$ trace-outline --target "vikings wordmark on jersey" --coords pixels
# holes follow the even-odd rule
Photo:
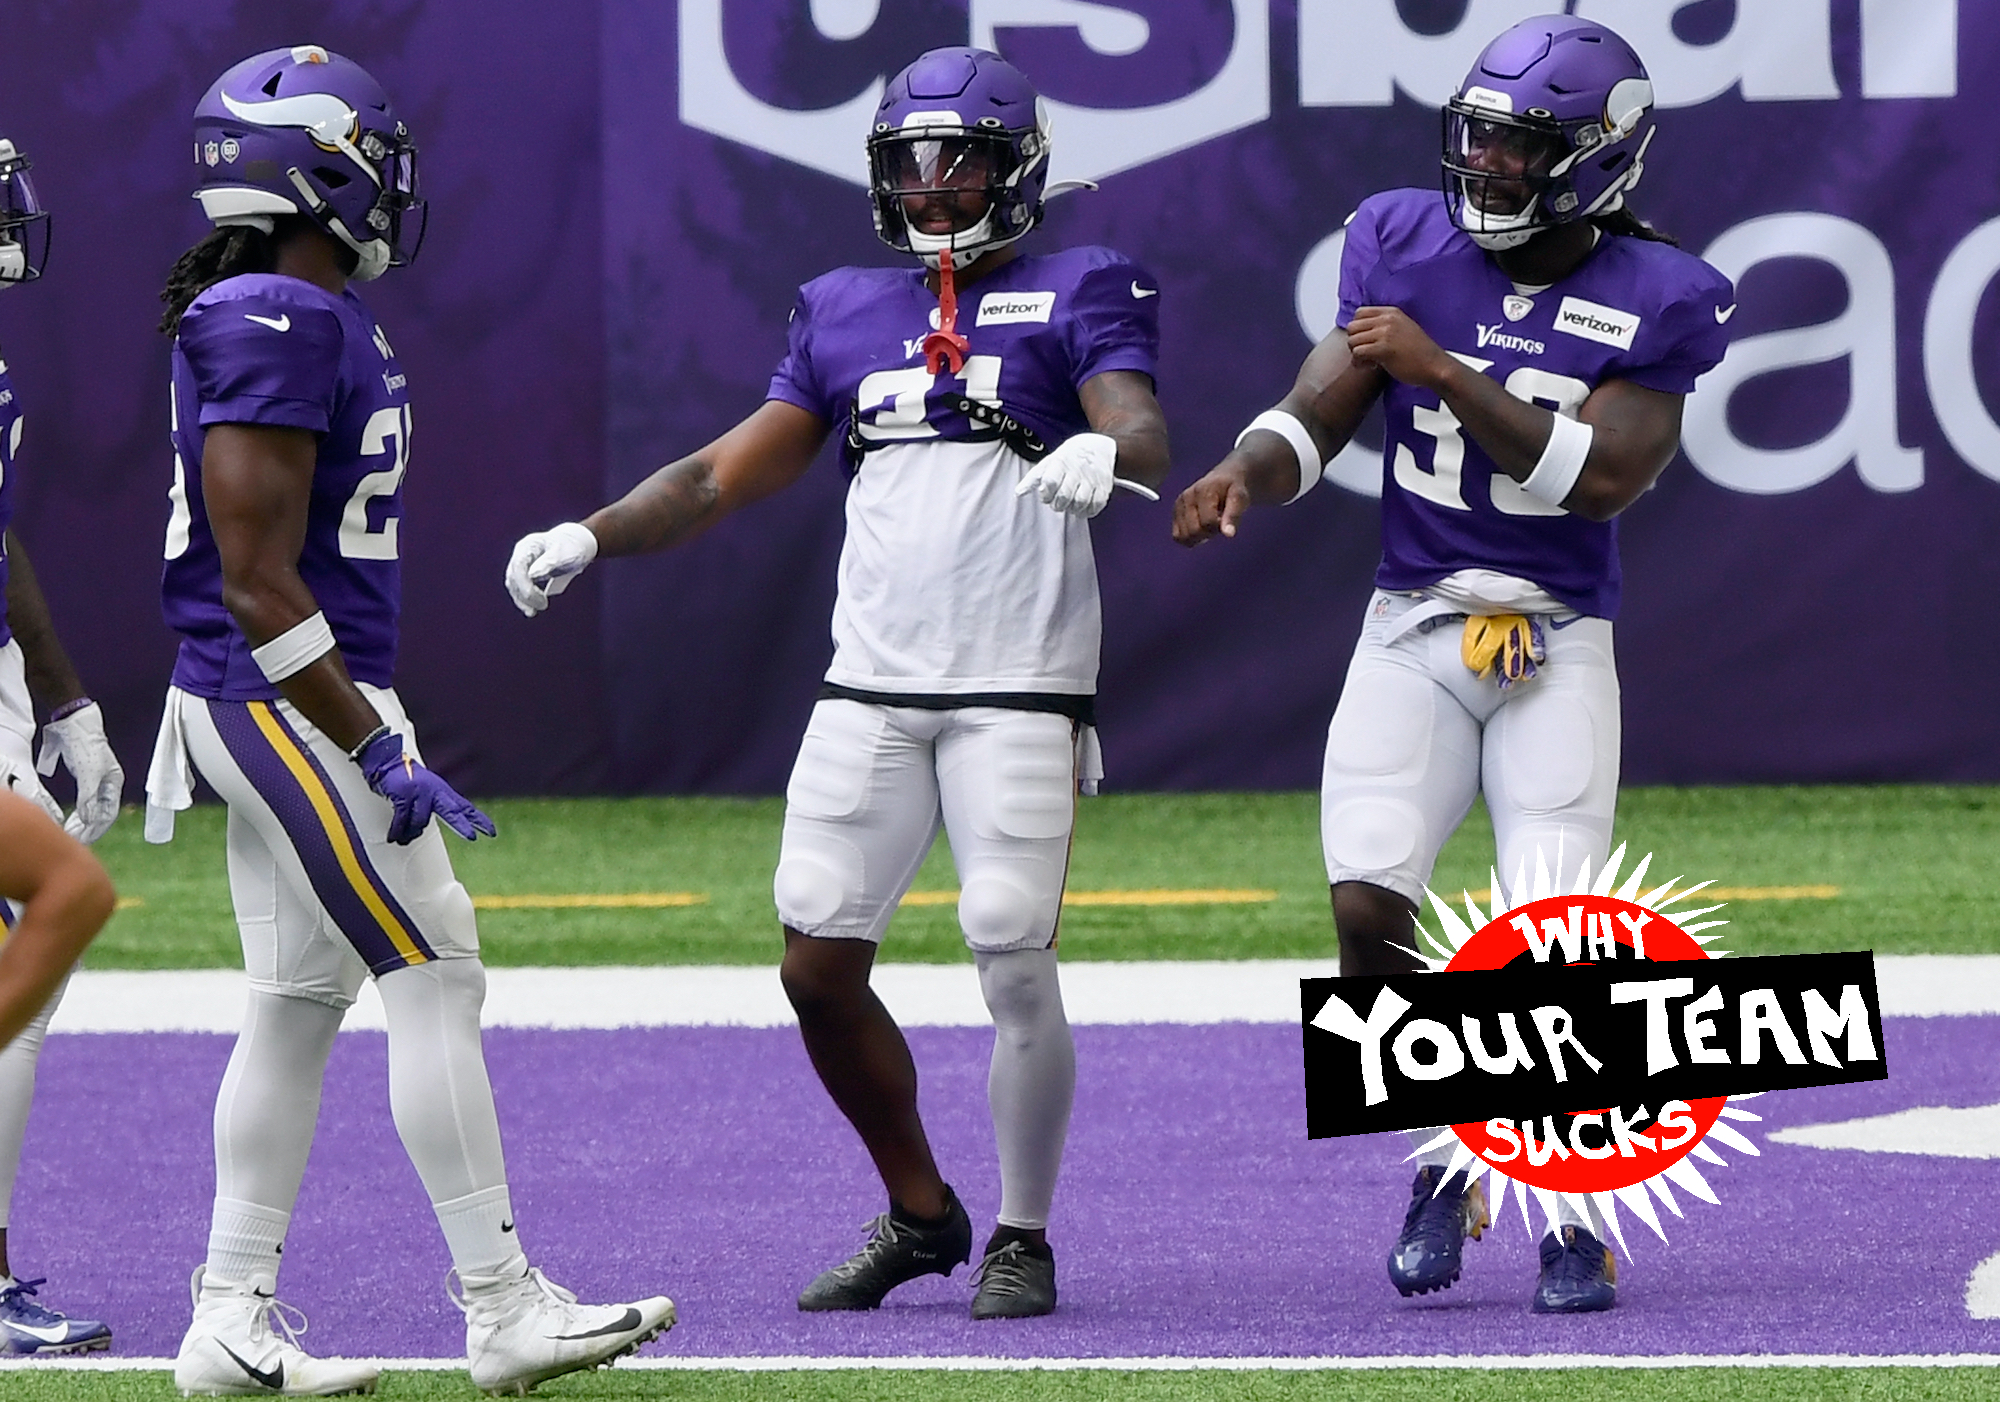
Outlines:
[[[1606,233],[1583,265],[1548,288],[1517,286],[1450,218],[1438,191],[1398,190],[1368,198],[1352,218],[1342,258],[1338,325],[1346,326],[1361,305],[1397,306],[1461,362],[1500,381],[1514,395],[1573,418],[1593,389],[1614,378],[1668,394],[1684,394],[1723,357],[1734,294],[1728,279],[1699,259],[1666,243]],[[1621,583],[1614,523],[1591,522],[1531,497],[1491,459],[1433,392],[1391,380],[1384,392],[1383,560],[1375,582],[1385,590],[1425,589],[1461,569],[1484,568],[1531,581],[1567,605],[1593,617],[1616,617]]]
[[[239,701],[277,699],[280,689],[266,679],[223,599],[220,559],[202,502],[200,466],[207,427],[225,423],[306,429],[320,437],[299,573],[325,615],[353,679],[385,689],[392,684],[400,599],[399,522],[411,427],[406,377],[373,316],[351,291],[337,295],[295,278],[256,273],[226,279],[198,296],[180,322],[172,359],[174,476],[163,585],[165,621],[184,636],[172,683],[193,695]]]
[[[928,369],[921,342],[938,323],[939,306],[920,269],[840,269],[804,285],[792,318],[788,354],[772,379],[768,397],[799,406],[828,422],[843,440],[851,482],[833,628],[837,651],[827,681],[860,690],[913,696],[1035,692],[1087,696],[1095,692],[1101,626],[1088,523],[1014,494],[1023,475],[1045,451],[1090,428],[1078,396],[1084,382],[1110,370],[1155,375],[1158,349],[1158,282],[1111,249],[1082,247],[1008,262],[961,291],[957,323],[970,348],[959,371]]]

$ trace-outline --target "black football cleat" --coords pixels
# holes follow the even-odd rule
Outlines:
[[[1544,1237],[1540,1244],[1540,1277],[1531,1308],[1534,1313],[1580,1313],[1610,1310],[1616,1303],[1616,1261],[1611,1250],[1583,1226],[1566,1225]]]
[[[976,1275],[977,1287],[971,1306],[972,1320],[1037,1317],[1054,1313],[1057,1301],[1053,1252],[1046,1244],[1017,1240],[1008,1241],[984,1256]]]
[[[817,1276],[797,1299],[801,1311],[856,1311],[876,1309],[891,1289],[929,1273],[948,1276],[957,1265],[968,1263],[973,1242],[970,1218],[954,1193],[947,1189],[948,1214],[945,1221],[933,1228],[898,1219],[893,1212],[880,1215],[870,1224],[870,1239],[855,1256]]]
[[[1412,1187],[1412,1194],[1403,1229],[1386,1262],[1390,1280],[1403,1297],[1445,1289],[1460,1277],[1462,1244],[1468,1235],[1477,1241],[1490,1220],[1482,1187],[1459,1172],[1439,1190],[1444,1168],[1434,1165],[1420,1168]]]

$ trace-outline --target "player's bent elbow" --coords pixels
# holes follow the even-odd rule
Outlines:
[[[1645,489],[1643,485],[1635,490],[1625,483],[1617,481],[1593,480],[1593,474],[1586,473],[1577,483],[1563,503],[1565,510],[1594,523],[1608,523],[1634,502]]]

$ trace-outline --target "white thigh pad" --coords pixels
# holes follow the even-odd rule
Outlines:
[[[788,787],[784,836],[772,890],[780,919],[786,927],[814,937],[879,940],[929,848],[939,823],[933,735],[944,714],[826,699],[815,707]]]
[[[1321,835],[1329,882],[1358,881],[1382,887],[1418,904],[1442,843],[1463,818],[1478,790],[1480,745],[1478,722],[1429,670],[1435,642],[1427,636],[1408,635],[1387,647],[1379,640],[1385,626],[1372,618],[1360,640],[1329,730],[1322,780]]]
[[[962,888],[959,913],[967,945],[980,952],[1046,948],[1054,941],[1067,867],[1076,800],[1074,724],[1062,715],[971,707],[954,713],[939,739],[938,769],[942,810]]]
[[[1364,664],[1352,668],[1328,732],[1326,759],[1328,769],[1406,784],[1420,783],[1427,765],[1438,697],[1438,685],[1421,675],[1397,667]]]

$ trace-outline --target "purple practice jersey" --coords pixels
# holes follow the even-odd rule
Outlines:
[[[228,278],[200,294],[181,320],[172,355],[174,477],[162,583],[165,621],[184,637],[172,682],[193,695],[230,700],[275,699],[280,689],[267,681],[224,602],[219,554],[203,505],[201,469],[205,430],[218,423],[297,428],[315,433],[319,445],[298,572],[324,613],[350,674],[359,682],[390,687],[397,648],[400,589],[398,530],[411,424],[406,380],[387,339],[353,292],[337,296],[302,280],[271,273]]]
[[[771,381],[768,397],[807,409],[843,435],[850,480],[832,631],[835,651],[826,681],[855,695],[941,698],[1062,697],[1080,719],[1096,689],[1102,621],[1088,522],[1016,494],[1035,460],[1090,427],[1078,393],[1087,380],[1113,370],[1154,376],[1158,350],[1158,283],[1111,249],[1084,247],[1010,261],[961,291],[956,326],[969,345],[961,370],[929,370],[921,346],[941,314],[922,269],[840,269],[805,285],[793,314],[788,354]]]
[[[771,380],[768,396],[806,409],[829,423],[849,443],[844,459],[851,470],[867,448],[926,439],[991,440],[997,432],[952,405],[959,397],[1001,407],[1051,448],[1088,428],[1077,389],[1096,374],[1123,369],[1155,376],[1158,352],[1158,281],[1113,249],[1085,246],[1049,254],[1019,257],[977,280],[960,294],[957,328],[971,346],[962,374],[929,375],[920,345],[938,324],[939,304],[922,268],[840,268],[804,285],[792,316],[788,353]]]
[[[0,361],[0,646],[5,646],[13,637],[6,606],[6,591],[10,567],[5,544],[5,533],[10,527],[14,510],[13,483],[16,456],[21,440],[23,425],[22,411],[5,363]]]
[[[1342,256],[1337,324],[1345,328],[1362,305],[1401,308],[1440,346],[1517,396],[1573,418],[1592,390],[1611,379],[1667,393],[1684,394],[1723,357],[1735,292],[1726,277],[1698,258],[1660,241],[1606,234],[1580,268],[1547,289],[1516,288],[1489,255],[1451,223],[1440,191],[1389,191],[1364,201],[1349,223]],[[1581,613],[1612,619],[1622,586],[1614,523],[1592,522],[1529,496],[1492,461],[1433,392],[1391,380],[1383,396],[1386,424],[1383,487],[1383,558],[1375,581],[1380,588],[1404,592],[1425,588],[1462,569],[1485,569],[1528,580]]]

